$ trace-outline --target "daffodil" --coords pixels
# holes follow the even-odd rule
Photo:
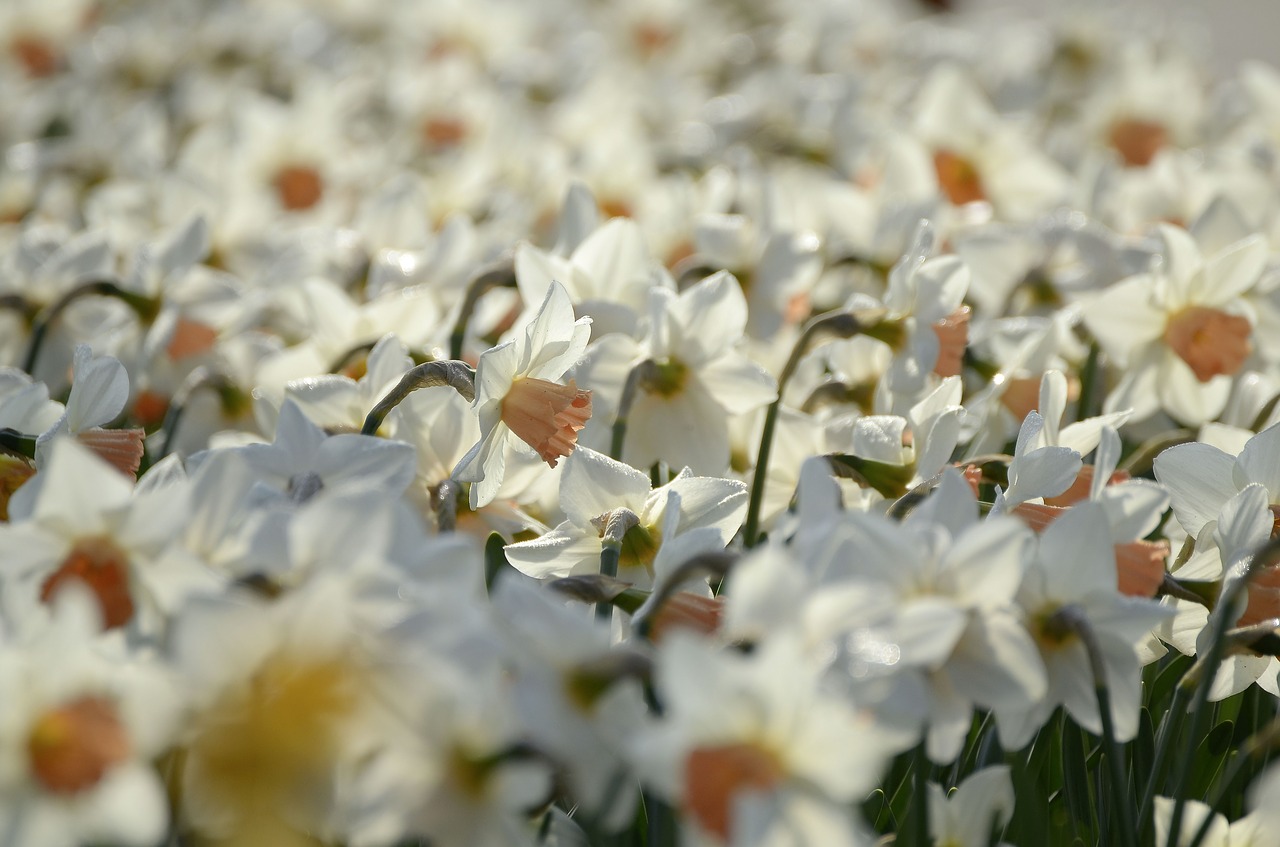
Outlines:
[[[469,497],[472,508],[484,506],[494,499],[502,482],[506,466],[506,451],[520,441],[539,455],[552,468],[573,450],[578,434],[592,414],[591,391],[578,389],[572,379],[567,386],[556,382],[583,355],[590,332],[590,318],[574,320],[572,304],[563,285],[552,283],[540,308],[526,328],[524,334],[482,354],[476,372],[476,394],[473,408],[480,418],[481,440],[459,461],[453,475],[458,481],[472,483]]]

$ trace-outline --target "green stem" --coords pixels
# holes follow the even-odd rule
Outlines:
[[[1280,539],[1273,538],[1261,546],[1254,554],[1245,572],[1225,589],[1214,610],[1219,613],[1215,622],[1208,654],[1190,670],[1179,683],[1179,687],[1189,684],[1195,686],[1188,740],[1182,751],[1177,778],[1175,803],[1170,823],[1168,847],[1176,847],[1185,810],[1186,795],[1193,767],[1196,746],[1200,743],[1208,710],[1207,706],[1209,693],[1225,654],[1227,634],[1232,622],[1230,612],[1247,588],[1253,574],[1266,567],[1272,566],[1280,555]]]
[[[452,387],[467,401],[475,401],[475,371],[464,362],[447,360],[428,362],[408,370],[396,386],[374,406],[367,416],[362,427],[361,434],[374,435],[387,415],[412,392],[419,389],[446,385]]]
[[[1138,819],[1139,826],[1145,831],[1149,830],[1149,817],[1158,787],[1158,782],[1162,774],[1173,739],[1177,737],[1181,722],[1186,713],[1191,690],[1180,685],[1175,688],[1173,701],[1161,720],[1155,740],[1155,757],[1143,793],[1139,808]]]
[[[9,452],[31,460],[35,460],[37,436],[25,434],[11,428],[1,428],[0,433],[0,451]]]
[[[909,808],[910,812],[908,828],[912,836],[909,842],[922,847],[930,847],[928,815],[928,791],[927,786],[931,765],[926,749],[926,742],[922,741],[916,752],[912,764],[913,790]]]
[[[461,485],[452,479],[445,479],[438,485],[433,499],[437,514],[437,529],[440,534],[452,532],[456,529],[457,518],[458,500],[461,490]]]
[[[193,370],[175,393],[170,403],[161,426],[162,436],[157,454],[156,461],[170,454],[179,424],[192,397],[197,392],[205,389],[222,390],[234,388],[234,383],[224,374],[213,372],[201,365]]]
[[[461,359],[468,325],[479,299],[490,290],[500,287],[515,287],[516,279],[513,264],[508,260],[502,260],[481,270],[468,284],[458,317],[450,335],[450,359]]]
[[[1079,398],[1077,406],[1077,421],[1093,416],[1094,397],[1097,392],[1097,385],[1099,378],[1100,362],[1099,364],[1100,349],[1096,340],[1090,343],[1086,361],[1081,374],[1081,385]]]
[[[1272,746],[1280,729],[1280,718],[1276,718],[1263,730],[1248,740],[1218,784],[1212,800],[1209,804],[1209,810],[1188,847],[1198,847],[1207,835],[1215,816],[1226,797],[1232,793],[1231,789],[1247,767],[1257,762]]]
[[[40,351],[51,327],[67,308],[78,300],[88,296],[104,296],[116,298],[127,304],[144,321],[152,321],[159,310],[159,303],[155,300],[121,288],[116,282],[108,280],[92,280],[76,286],[36,315],[33,322],[30,342],[22,364],[22,369],[33,376]]]
[[[1100,713],[1105,758],[1109,766],[1115,818],[1120,832],[1120,843],[1129,847],[1136,847],[1136,833],[1133,826],[1131,800],[1128,788],[1128,781],[1120,746],[1116,738],[1102,650],[1095,633],[1082,611],[1077,607],[1072,606],[1064,609],[1069,626],[1075,631],[1085,648],[1094,680],[1095,693]]]
[[[744,528],[744,541],[747,548],[755,546],[759,536],[759,517],[767,475],[767,470],[774,432],[786,386],[802,359],[817,336],[824,333],[831,333],[842,338],[849,338],[863,331],[872,321],[877,322],[884,317],[882,313],[860,316],[851,312],[839,311],[815,316],[806,324],[795,344],[778,378],[776,399],[770,404],[767,410],[756,460],[746,521]],[[869,316],[870,322],[863,322]]]
[[[621,461],[629,414],[641,386],[657,376],[657,365],[653,359],[645,359],[632,368],[628,375],[620,400],[617,414],[612,429],[609,457],[615,460]]]
[[[602,548],[600,560],[601,564],[601,576],[616,580],[623,540],[627,532],[639,524],[639,517],[633,512],[624,508],[618,508],[595,520],[603,522],[603,525],[597,524],[601,529]],[[601,603],[597,605],[596,614],[598,620],[608,622],[612,619],[613,606],[609,603]]]

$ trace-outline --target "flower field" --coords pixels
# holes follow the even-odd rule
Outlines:
[[[3,0],[0,4],[0,847],[803,847],[1280,847],[1280,350],[1280,71],[1255,61],[1219,74],[1173,20],[1069,3],[1053,17],[956,11],[918,0],[543,0]]]

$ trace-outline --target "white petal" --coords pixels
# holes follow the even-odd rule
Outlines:
[[[1157,479],[1170,493],[1172,508],[1179,522],[1189,535],[1197,536],[1206,523],[1215,519],[1222,506],[1239,490],[1233,479],[1235,459],[1218,448],[1199,443],[1190,443],[1169,448],[1158,455],[1154,461],[1154,472]]]
[[[127,371],[121,361],[109,356],[94,357],[88,346],[80,345],[76,348],[72,389],[67,401],[67,416],[70,432],[75,433],[94,426],[101,426],[110,422],[119,415],[128,400],[129,382]]]
[[[700,381],[707,392],[731,414],[744,414],[771,403],[777,396],[777,381],[761,367],[740,354],[728,353],[702,365],[688,379]]]
[[[744,335],[747,318],[747,302],[738,281],[728,272],[721,271],[699,282],[682,293],[669,304],[669,311],[680,337],[672,339],[679,358],[688,366],[699,369],[736,344]]]
[[[627,508],[638,515],[642,513],[651,485],[648,475],[634,468],[588,448],[578,446],[565,461],[559,488],[561,509],[574,524],[585,529],[591,526],[591,520],[617,508]]]
[[[599,571],[601,548],[601,541],[571,523],[564,523],[538,538],[506,546],[504,550],[508,560],[515,568],[528,576],[536,578],[563,577],[575,573],[593,573]]]
[[[1251,438],[1240,452],[1236,464],[1237,472],[1235,476],[1236,484],[1243,486],[1247,482],[1254,482],[1262,484],[1273,498],[1280,500],[1280,424],[1269,427]]]
[[[1111,538],[1116,544],[1143,538],[1157,527],[1169,502],[1169,497],[1165,490],[1158,485],[1144,480],[1133,480],[1122,484],[1106,486],[1099,493],[1096,501],[1105,511],[1112,531]]]

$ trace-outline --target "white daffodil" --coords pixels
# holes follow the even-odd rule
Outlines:
[[[986,847],[992,843],[991,833],[1006,826],[1013,815],[1015,795],[1009,767],[1004,764],[976,771],[964,779],[953,793],[947,795],[937,783],[928,783],[929,819],[930,836],[936,847]]]
[[[1046,420],[1038,413],[1033,411],[1024,420],[1020,429],[1013,458],[1008,465],[1008,487],[997,493],[997,506],[1000,511],[1013,511],[1019,504],[1059,495],[1068,489],[1079,476],[1083,463],[1079,453],[1071,448],[1048,443],[1042,435]]]
[[[638,798],[629,761],[623,756],[645,719],[643,693],[637,680],[614,674],[631,660],[610,648],[611,636],[608,628],[562,604],[555,597],[525,581],[500,580],[493,598],[494,628],[502,638],[513,666],[508,697],[527,724],[532,742],[565,768],[566,783],[585,810],[613,831],[629,822]]]
[[[397,494],[403,492],[414,478],[413,448],[408,444],[357,434],[339,434],[331,436],[306,417],[293,401],[286,401],[280,412],[274,440],[271,444],[257,443],[208,451],[192,456],[187,465],[195,471],[207,463],[243,461],[257,482],[257,497],[268,499],[287,497],[300,502],[327,488],[378,486]]]
[[[766,371],[738,350],[747,321],[747,302],[737,281],[727,272],[718,272],[677,295],[664,289],[651,290],[648,333],[640,343],[621,335],[605,336],[583,371],[583,380],[595,385],[599,381],[605,401],[615,409],[630,368],[649,359],[656,373],[641,385],[628,416],[622,459],[634,467],[645,468],[663,460],[673,467],[688,467],[698,474],[722,474],[730,463],[729,416],[756,410],[776,398],[776,382]]]
[[[544,297],[553,280],[563,283],[578,312],[592,319],[592,331],[598,337],[615,331],[634,336],[648,303],[649,291],[655,285],[670,289],[673,284],[650,255],[640,226],[626,218],[613,218],[587,235],[567,259],[542,250],[526,242],[519,245],[515,254],[515,273],[520,292],[525,302],[540,302]]]
[[[936,229],[932,223],[921,220],[910,249],[890,270],[883,306],[889,311],[880,329],[868,333],[875,337],[888,333],[884,338],[895,351],[887,373],[887,388],[913,401],[926,387],[930,372],[945,377],[958,375],[968,339],[969,309],[962,304],[970,281],[969,268],[955,255],[936,256]]]
[[[1158,230],[1163,243],[1163,262],[1153,271],[1124,279],[1084,303],[1083,321],[1124,375],[1114,390],[1109,393],[1104,407],[1108,412],[1130,408],[1139,421],[1161,410],[1185,424],[1199,424],[1214,418],[1225,408],[1234,376],[1240,371],[1252,350],[1253,317],[1241,298],[1258,282],[1268,254],[1262,237],[1250,237],[1211,255],[1203,256],[1190,234],[1179,228],[1162,224]]]
[[[669,570],[696,554],[724,548],[743,523],[747,502],[746,485],[736,480],[695,477],[686,468],[667,484],[652,490],[649,475],[581,446],[566,461],[559,488],[559,499],[567,520],[539,538],[506,546],[507,559],[526,575],[541,578],[599,571],[601,546],[600,521],[616,510],[630,510],[639,520],[623,537],[618,577],[643,589],[650,589]]]
[[[1013,221],[1028,220],[1065,198],[1070,183],[1061,168],[1034,144],[1016,124],[1000,116],[970,74],[951,62],[937,66],[924,81],[915,106],[914,134],[931,154],[939,193],[956,206],[979,202],[989,203],[998,217]]]
[[[1201,801],[1185,798],[1179,837],[1172,843],[1177,847],[1191,847],[1206,818],[1211,818],[1205,837],[1197,842],[1201,847],[1259,847],[1267,842],[1263,836],[1270,831],[1264,814],[1256,813],[1231,821]],[[1154,799],[1155,844],[1169,844],[1170,828],[1176,800],[1160,796]]]
[[[1187,534],[1197,539],[1231,498],[1251,483],[1259,483],[1266,489],[1268,502],[1280,508],[1280,425],[1273,425],[1250,438],[1236,456],[1209,444],[1198,442],[1177,445],[1159,453],[1154,462],[1155,477],[1169,492],[1174,515]]]
[[[219,582],[198,563],[159,560],[162,550],[181,527],[187,515],[187,496],[181,485],[135,493],[132,484],[73,439],[63,438],[53,441],[46,466],[10,500],[10,524],[0,526],[0,544],[6,552],[3,575],[5,617],[17,623],[40,615],[66,586],[87,588],[96,602],[104,628],[125,628],[131,635],[152,636],[162,629],[189,595],[215,589]]]
[[[303,414],[320,426],[345,431],[359,432],[366,417],[376,403],[413,365],[405,344],[394,335],[387,335],[382,338],[367,355],[363,373],[358,379],[344,373],[312,376],[286,383],[283,397],[296,403]]]
[[[60,434],[68,434],[75,437],[123,474],[133,477],[137,472],[143,453],[144,432],[140,429],[105,429],[104,425],[114,420],[124,409],[129,397],[129,375],[122,363],[111,356],[94,356],[88,345],[78,345],[75,351],[72,388],[63,414],[53,426],[41,434],[37,441],[37,467],[43,464],[50,443]]]
[[[1275,520],[1266,488],[1259,483],[1250,483],[1228,499],[1204,530],[1205,544],[1174,574],[1179,580],[1220,582],[1222,591],[1239,579],[1251,556],[1272,534]],[[1220,615],[1231,616],[1228,626],[1253,626],[1280,616],[1280,575],[1274,567],[1261,568],[1250,580],[1243,599],[1232,608],[1216,607],[1212,612],[1199,603],[1182,600],[1170,601],[1176,615],[1158,630],[1158,637],[1186,655],[1196,655],[1207,649],[1207,642]],[[1210,700],[1217,701],[1236,694],[1255,684],[1274,694],[1280,691],[1280,662],[1274,657],[1246,651],[1230,651],[1224,657],[1209,690]]]
[[[481,440],[459,461],[453,475],[457,481],[471,483],[470,506],[475,509],[492,502],[501,485],[506,467],[506,452],[518,440],[524,442],[552,468],[573,450],[578,434],[592,414],[591,392],[578,389],[572,379],[567,386],[555,382],[581,358],[590,334],[590,318],[574,320],[572,303],[564,286],[552,282],[537,313],[525,329],[524,334],[482,354],[476,371],[476,394],[473,408],[480,418]]]
[[[105,842],[133,847],[150,847],[164,838],[169,816],[163,784],[152,763],[174,739],[181,702],[172,676],[152,660],[132,659],[99,634],[97,613],[89,596],[68,593],[59,597],[52,617],[19,638],[0,646],[0,682],[7,694],[0,706],[0,828],[11,847],[76,847],[84,843]]]
[[[1136,735],[1141,697],[1141,668],[1136,645],[1172,612],[1152,600],[1122,596],[1117,589],[1115,557],[1107,517],[1101,506],[1083,502],[1071,508],[1040,535],[1039,554],[1025,574],[1017,597],[1049,675],[1048,694],[1023,715],[1001,714],[998,721],[1002,741],[1009,750],[1024,746],[1057,706],[1061,704],[1082,728],[1099,735],[1102,727],[1091,669],[1084,642],[1064,617],[1079,616],[1091,630],[1100,649],[1117,740],[1126,741]]]
[[[824,692],[820,684],[821,669],[794,640],[781,636],[759,645],[750,656],[722,650],[682,632],[664,641],[658,649],[655,688],[664,708],[662,718],[631,738],[631,754],[644,781],[682,812],[686,835],[699,845],[796,843],[862,845],[865,837],[848,806],[875,784],[888,752],[874,724],[840,699]]]
[[[979,522],[977,501],[957,470],[945,471],[938,489],[901,524],[876,514],[848,513],[817,539],[797,541],[822,552],[817,557],[818,581],[799,615],[807,640],[836,644],[836,667],[857,676],[857,669],[873,651],[864,645],[879,644],[892,653],[888,671],[919,673],[924,686],[929,756],[938,762],[953,761],[970,726],[974,703],[998,710],[1025,708],[1040,699],[1046,690],[1044,670],[1014,600],[1026,569],[1031,536],[1027,529],[1007,517]],[[737,595],[730,591],[731,612]]]
[[[1153,541],[1146,539],[1159,525],[1169,504],[1169,496],[1161,487],[1144,480],[1129,479],[1127,474],[1115,470],[1121,451],[1120,438],[1112,427],[1104,426],[1099,436],[1094,465],[1084,465],[1074,483],[1062,493],[1039,502],[1023,502],[1013,507],[1011,512],[1039,532],[1067,512],[1076,503],[1087,500],[1101,506],[1107,517],[1115,550],[1118,588],[1122,594],[1138,597],[1153,597],[1163,581],[1170,546],[1167,540]],[[1083,426],[1096,419],[1090,419],[1072,426]]]

